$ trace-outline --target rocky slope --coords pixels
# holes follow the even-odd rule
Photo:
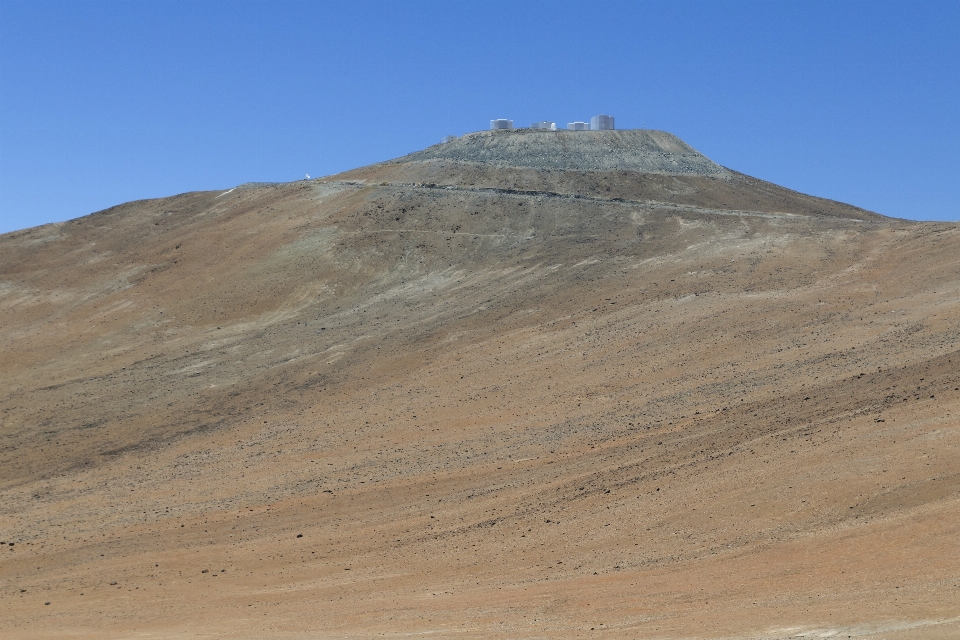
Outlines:
[[[654,132],[616,132],[628,147],[614,165],[578,164],[544,168],[523,159],[556,156],[555,143],[518,132],[465,140],[330,178],[130,203],[80,219],[0,236],[0,602],[0,631],[11,637],[173,637],[195,632],[225,637],[359,637],[422,634],[464,637],[576,637],[601,632],[614,637],[806,637],[946,638],[958,632],[960,483],[955,464],[960,444],[960,232],[956,225],[907,223],[791,191],[720,168],[718,174],[650,169],[648,145],[714,166],[675,138]],[[483,160],[490,147],[507,148],[510,163]]]

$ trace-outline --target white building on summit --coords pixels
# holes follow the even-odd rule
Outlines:
[[[506,130],[513,129],[513,120],[505,119],[495,119],[490,121],[490,130],[504,129]]]
[[[539,122],[536,122],[531,125],[531,129],[537,129],[556,130],[556,123],[547,121],[543,121]]]
[[[569,130],[578,130],[576,131],[589,130],[591,126],[586,122],[577,121],[575,122],[568,123],[567,128]]]
[[[590,125],[590,130],[611,130],[615,129],[613,116],[605,115],[598,115],[591,118]]]

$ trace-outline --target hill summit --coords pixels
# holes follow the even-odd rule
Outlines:
[[[651,130],[551,131],[527,129],[481,131],[404,156],[340,174],[334,179],[441,186],[445,188],[513,190],[518,193],[599,198],[606,201],[627,201],[661,207],[683,205],[695,206],[715,211],[738,211],[790,215],[797,214],[879,221],[883,216],[846,204],[804,194],[722,167],[670,133]]]
[[[526,129],[480,131],[468,134],[449,142],[436,145],[393,161],[398,163],[431,160],[451,160],[484,164],[499,167],[520,167],[538,169],[562,169],[582,171],[628,170],[650,173],[706,176],[727,178],[730,173],[670,133],[654,130],[552,131]]]

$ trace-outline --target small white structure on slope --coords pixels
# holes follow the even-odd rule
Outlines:
[[[556,131],[556,123],[547,121],[542,121],[540,122],[536,122],[531,125],[531,129],[540,129]]]
[[[508,119],[496,119],[490,121],[490,130],[497,130],[502,129],[506,130],[513,129],[513,121]]]
[[[568,123],[567,128],[569,130],[575,130],[579,131],[584,130],[590,130],[590,125],[586,122],[582,122],[576,121],[578,122],[574,122]]]
[[[613,116],[605,115],[598,115],[591,118],[590,127],[591,130],[611,130],[615,129]]]

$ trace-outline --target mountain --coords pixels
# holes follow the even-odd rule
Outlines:
[[[960,434],[960,230],[956,224],[907,222],[786,189],[717,165],[674,136],[658,131],[539,132],[519,130],[476,133],[390,161],[316,180],[263,184],[128,203],[81,219],[0,235],[0,594],[0,631],[12,637],[168,637],[199,633],[222,637],[359,637],[424,634],[442,637],[576,637],[602,631],[620,637],[790,637],[947,638],[959,632]]]

